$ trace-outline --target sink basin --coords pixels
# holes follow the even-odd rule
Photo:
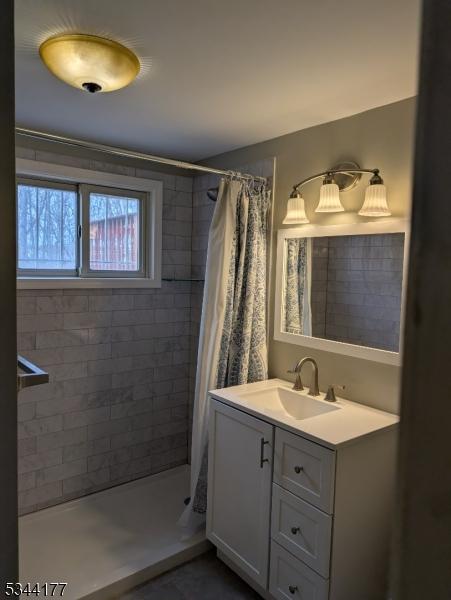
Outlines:
[[[338,405],[332,404],[317,397],[308,396],[305,391],[296,391],[280,386],[248,392],[241,392],[239,396],[251,406],[261,410],[263,409],[279,413],[285,413],[291,417],[298,420],[307,419],[341,409]]]

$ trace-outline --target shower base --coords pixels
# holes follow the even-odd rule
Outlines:
[[[177,521],[184,507],[183,501],[189,493],[189,466],[186,465],[24,516],[19,519],[20,582],[25,583],[68,582],[63,598],[67,600],[104,600],[115,597],[133,587],[206,551],[211,547],[204,534],[200,533],[186,541],[181,541]]]

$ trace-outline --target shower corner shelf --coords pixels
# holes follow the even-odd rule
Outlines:
[[[162,278],[162,281],[169,282],[205,282],[205,279],[197,278]]]

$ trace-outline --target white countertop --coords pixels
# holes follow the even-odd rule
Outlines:
[[[210,391],[209,394],[216,399],[256,417],[325,446],[334,449],[354,442],[361,438],[388,430],[397,426],[399,422],[399,416],[336,397],[338,401],[332,405],[339,409],[324,414],[302,419],[296,419],[285,412],[281,405],[279,409],[254,402],[250,403],[242,394],[267,390],[276,387],[281,387],[291,390],[294,385],[289,382],[277,378],[264,381]],[[319,397],[314,398],[321,403],[327,402],[324,399],[325,394],[321,393]],[[300,402],[303,395],[312,398],[305,390],[295,393],[300,395]]]

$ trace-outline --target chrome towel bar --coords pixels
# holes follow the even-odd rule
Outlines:
[[[18,354],[17,361],[18,369],[23,372],[17,374],[17,389],[20,391],[28,387],[44,384],[49,382],[49,377],[48,373],[44,371],[23,357]]]

